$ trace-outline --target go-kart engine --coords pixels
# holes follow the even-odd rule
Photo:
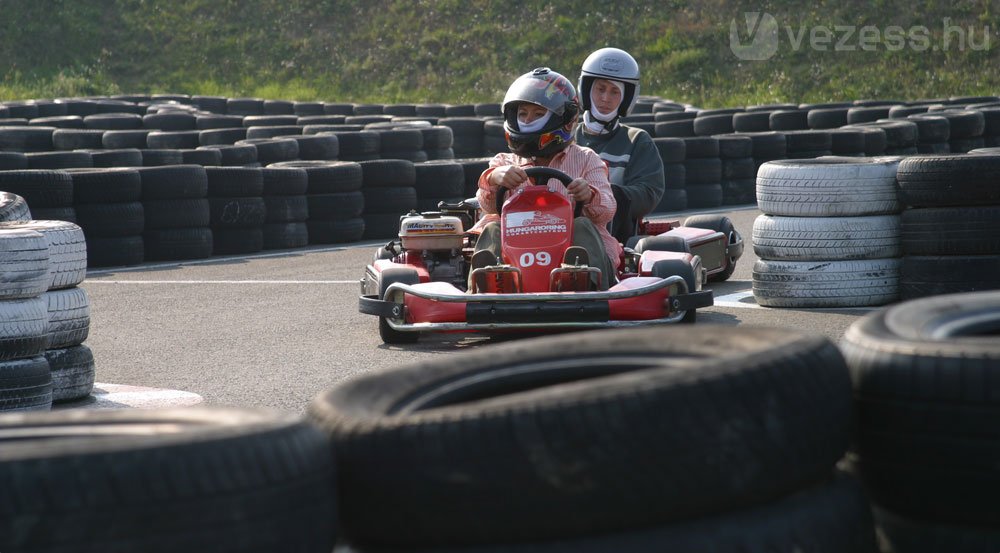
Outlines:
[[[401,220],[399,235],[402,247],[406,250],[427,251],[443,251],[460,250],[463,246],[463,236],[464,230],[461,220],[455,216],[446,216],[436,212],[426,212],[422,214],[412,213]]]

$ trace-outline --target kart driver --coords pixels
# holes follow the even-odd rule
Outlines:
[[[506,140],[512,153],[499,153],[491,160],[489,168],[479,177],[477,197],[485,216],[470,230],[480,232],[473,261],[473,268],[494,264],[501,256],[501,239],[499,217],[496,211],[496,194],[503,189],[513,191],[525,186],[528,181],[524,168],[534,166],[547,166],[562,171],[574,179],[565,189],[561,184],[551,189],[567,192],[573,201],[583,203],[582,215],[574,220],[572,244],[584,248],[588,252],[590,266],[600,269],[602,275],[600,288],[605,291],[615,280],[615,271],[623,249],[607,228],[615,213],[616,203],[609,183],[607,167],[593,150],[574,144],[573,131],[580,110],[577,94],[571,82],[562,75],[547,68],[539,68],[516,79],[508,89],[502,104]]]
[[[608,165],[613,192],[618,202],[618,210],[611,226],[611,234],[623,243],[635,232],[634,223],[656,208],[664,192],[664,167],[656,147],[647,131],[621,124],[620,118],[628,115],[636,103],[639,93],[639,66],[631,54],[616,48],[603,48],[594,52],[584,61],[578,83],[584,111],[582,122],[576,130],[576,140],[580,145],[594,149]]]

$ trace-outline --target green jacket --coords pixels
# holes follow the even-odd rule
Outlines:
[[[610,133],[602,135],[593,135],[585,132],[582,124],[577,127],[575,135],[578,144],[595,150],[603,161],[608,165],[611,185],[619,187],[629,201],[628,219],[636,220],[653,211],[657,206],[664,192],[664,169],[659,153],[649,134],[644,130],[619,124],[617,128]]]

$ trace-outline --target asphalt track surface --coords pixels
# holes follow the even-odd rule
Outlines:
[[[201,396],[206,404],[264,407],[300,413],[316,394],[350,377],[473,348],[487,347],[511,338],[447,335],[423,336],[417,344],[400,347],[381,344],[375,318],[357,313],[360,278],[379,241],[269,252],[243,257],[220,257],[183,263],[150,263],[137,267],[91,270],[82,286],[91,298],[91,329],[87,342],[94,354],[98,383],[183,391],[181,405],[193,394]],[[697,325],[712,333],[716,325],[757,325],[787,328],[822,335],[836,341],[853,321],[871,309],[778,309],[757,307],[751,294],[751,270],[755,257],[750,244],[751,224],[760,211],[750,208],[734,211],[714,210],[730,216],[746,242],[745,252],[729,282],[711,284],[717,305],[699,311]],[[658,218],[683,218],[697,212],[691,211]]]

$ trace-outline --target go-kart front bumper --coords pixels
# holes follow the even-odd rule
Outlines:
[[[452,304],[464,304],[464,320],[434,321],[407,320],[408,316],[404,301],[383,300],[373,295],[362,295],[359,299],[359,312],[382,317],[392,329],[403,332],[427,332],[601,328],[638,326],[679,322],[687,311],[713,305],[712,291],[688,292],[686,282],[680,276],[671,276],[637,287],[597,292],[576,292],[489,294],[446,293],[406,284],[394,283],[387,288],[385,297],[403,299],[407,295],[433,302]],[[661,316],[649,317],[621,317],[623,306],[629,302],[641,302],[645,299],[663,302],[663,308],[658,310]],[[666,293],[674,285],[678,292],[672,295]]]

